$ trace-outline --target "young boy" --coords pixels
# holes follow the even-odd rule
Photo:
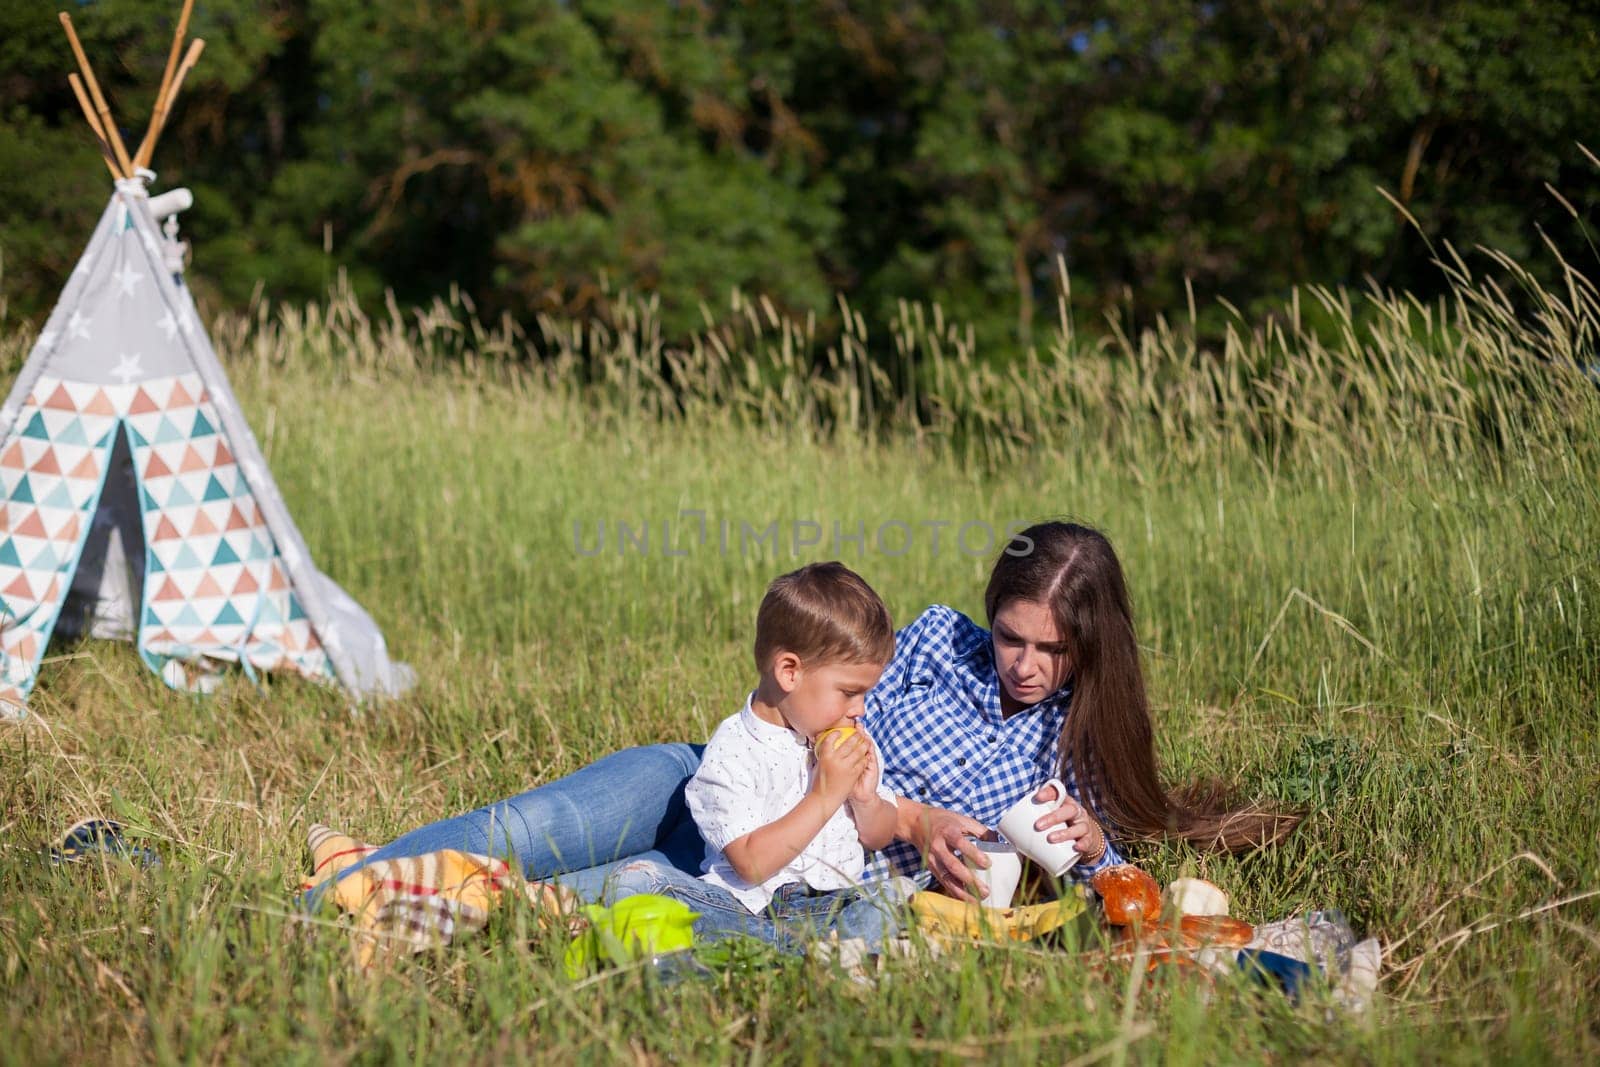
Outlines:
[[[811,564],[772,582],[758,611],[754,652],[760,681],[742,709],[718,726],[686,791],[686,802],[708,849],[700,879],[652,861],[626,863],[613,875],[606,902],[648,891],[682,900],[700,915],[694,930],[703,940],[741,932],[791,949],[808,938],[827,933],[863,938],[875,947],[894,933],[896,912],[907,890],[893,882],[867,888],[857,884],[864,866],[863,847],[876,850],[890,843],[896,826],[896,796],[881,784],[881,761],[874,742],[853,725],[864,712],[864,696],[876,683],[893,652],[894,636],[888,609],[865,581],[840,563]]]

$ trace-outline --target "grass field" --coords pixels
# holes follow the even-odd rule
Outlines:
[[[540,370],[521,369],[517,331],[474,326],[461,303],[367,321],[348,299],[221,320],[214,334],[281,488],[321,567],[361,600],[422,679],[414,696],[353,715],[339,694],[281,678],[200,701],[165,691],[123,645],[53,647],[26,722],[0,730],[0,1062],[330,1061],[917,1062],[992,1057],[1014,1062],[1600,1059],[1600,602],[1600,392],[1574,368],[1594,356],[1594,289],[1574,273],[1566,292],[1498,291],[1458,268],[1456,297],[1438,304],[1312,293],[1202,351],[1182,324],[1091,342],[1064,320],[1053,342],[1009,373],[984,366],[934,309],[907,308],[890,368],[872,371],[855,328],[825,351],[808,326],[741,299],[693,347],[664,350],[645,304],[620,300],[613,332],[543,324],[557,355]],[[780,962],[665,988],[637,969],[574,984],[559,969],[561,941],[512,908],[476,939],[362,978],[336,929],[305,939],[284,920],[311,820],[377,839],[563,774],[623,744],[703,738],[747,691],[753,610],[768,579],[808,558],[842,557],[883,591],[899,623],[936,601],[980,615],[990,529],[1060,514],[1100,525],[1118,546],[1131,582],[1168,778],[1220,777],[1247,796],[1306,807],[1308,821],[1282,848],[1232,859],[1163,846],[1136,857],[1161,879],[1196,871],[1228,889],[1237,914],[1260,921],[1334,905],[1386,945],[1385,977],[1373,1011],[1354,1021],[1227,982],[1208,996],[1182,977],[1143,975],[1060,950],[985,947],[934,961],[892,961],[877,986],[856,985],[809,961]],[[166,857],[160,870],[48,867],[38,847],[85,813],[119,817]],[[15,367],[30,338],[7,327],[0,349]]]

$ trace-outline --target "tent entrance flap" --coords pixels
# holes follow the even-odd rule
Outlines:
[[[0,445],[0,578],[0,714],[22,705],[32,687],[68,593],[76,579],[83,548],[105,484],[120,421],[100,388],[40,376],[22,398],[11,399],[18,413],[9,436]]]
[[[119,424],[104,486],[56,629],[64,636],[131,641],[137,630],[145,570],[145,543],[140,514],[137,485],[125,428]]]

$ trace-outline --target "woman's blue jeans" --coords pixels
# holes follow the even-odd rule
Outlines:
[[[684,788],[698,767],[704,746],[671,743],[620,750],[566,776],[500,802],[412,830],[374,852],[340,874],[340,879],[372,862],[450,849],[505,858],[518,864],[528,880],[556,880],[589,902],[597,901],[619,860],[649,860],[685,871],[699,871],[706,849],[684,802]],[[311,890],[302,901],[307,910],[314,910],[332,879]]]

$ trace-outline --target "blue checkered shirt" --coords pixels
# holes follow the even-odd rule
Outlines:
[[[1057,774],[1060,734],[1070,707],[1071,685],[1009,718],[1002,716],[999,681],[989,632],[950,607],[935,605],[896,635],[895,653],[878,684],[867,694],[864,724],[881,750],[884,762],[883,781],[899,795],[927,805],[958,812],[993,828],[1007,808]],[[917,875],[923,860],[914,845],[898,840],[869,858],[865,879],[898,874]],[[1070,871],[1078,879],[1124,861],[1109,841],[1102,857],[1094,863],[1080,863]],[[1076,799],[1081,799],[1070,767],[1061,776]]]

